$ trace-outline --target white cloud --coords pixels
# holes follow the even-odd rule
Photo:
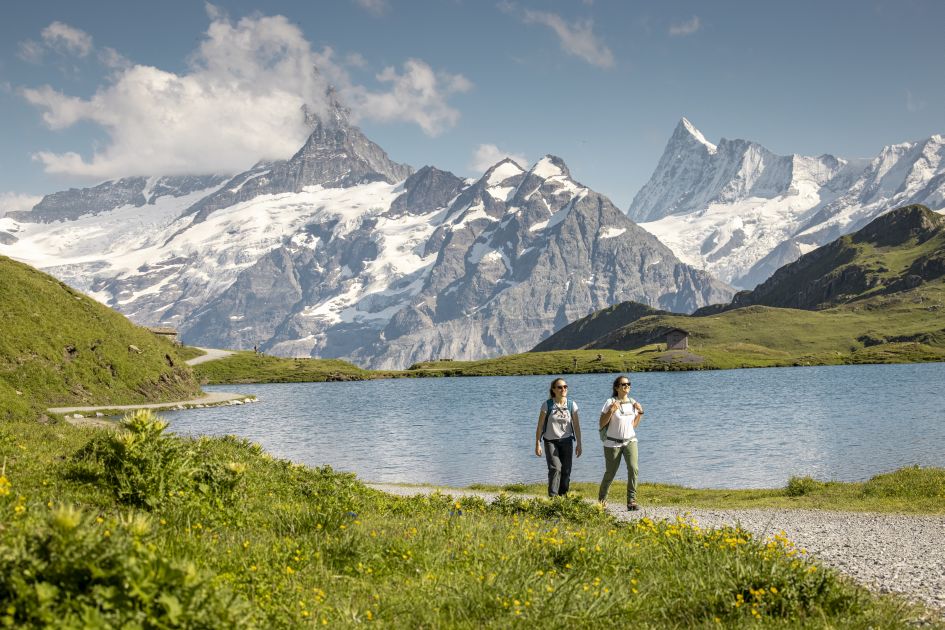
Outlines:
[[[693,34],[701,29],[701,19],[697,16],[693,16],[690,20],[677,24],[671,25],[669,29],[669,34],[672,36],[687,36]]]
[[[53,51],[62,56],[72,58],[78,57],[83,58],[87,57],[94,49],[92,37],[84,31],[55,20],[41,31],[41,42],[33,40],[26,40],[19,43],[17,56],[30,63],[41,64],[47,51]]]
[[[363,68],[367,66],[367,61],[364,56],[357,52],[353,52],[346,55],[344,63],[348,66],[360,68]]]
[[[616,64],[611,50],[593,33],[593,21],[589,19],[576,21],[572,24],[568,24],[562,17],[554,13],[525,10],[523,16],[524,22],[541,24],[550,28],[555,32],[559,39],[559,43],[567,53],[580,58],[593,65],[604,68],[611,68]]]
[[[51,48],[67,54],[76,55],[80,57],[86,57],[93,50],[93,41],[91,36],[79,29],[58,21],[54,21],[41,31],[41,36],[46,45]]]
[[[180,74],[145,65],[133,65],[117,52],[106,49],[99,54],[116,72],[88,99],[68,95],[48,85],[19,91],[28,102],[42,110],[42,119],[52,129],[63,129],[85,120],[102,127],[109,139],[86,156],[77,151],[59,153],[40,151],[33,156],[50,172],[104,179],[128,175],[238,172],[261,159],[285,159],[297,151],[309,133],[304,123],[303,106],[314,112],[323,111],[328,83],[332,82],[352,108],[353,118],[413,122],[432,135],[455,123],[460,114],[445,101],[449,95],[469,89],[471,84],[462,76],[435,72],[421,60],[408,60],[402,74],[389,67],[377,77],[390,91],[374,91],[352,83],[343,65],[335,61],[331,49],[315,52],[299,28],[282,16],[253,16],[232,22],[215,7],[207,5],[211,22],[204,38],[190,60],[190,71]]]
[[[8,212],[29,210],[41,200],[42,196],[11,192],[2,192],[0,195],[0,216]]]
[[[527,167],[531,162],[522,154],[514,153],[506,151],[493,144],[480,144],[475,150],[469,164],[469,168],[476,173],[481,173],[505,158],[509,158],[516,162],[520,167]]]
[[[391,8],[387,0],[354,0],[355,4],[377,17],[378,17],[386,13]]]
[[[394,67],[387,67],[376,77],[378,81],[391,85],[388,92],[372,92],[360,86],[348,86],[344,91],[356,116],[381,121],[406,121],[415,123],[429,135],[437,135],[447,128],[455,125],[460,115],[459,111],[448,105],[446,99],[453,94],[469,91],[473,86],[465,77],[442,72],[438,73],[422,60],[410,59],[403,64],[403,73],[399,73]]]
[[[27,40],[19,43],[17,55],[20,58],[30,63],[37,64],[42,62],[45,51],[45,47],[40,43],[33,40]]]
[[[99,61],[107,68],[115,69],[126,68],[133,65],[130,60],[116,50],[110,47],[105,47],[99,51],[98,56]]]

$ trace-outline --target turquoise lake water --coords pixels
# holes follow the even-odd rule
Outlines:
[[[641,480],[705,488],[782,487],[792,475],[810,475],[818,479],[855,481],[908,465],[945,467],[945,364],[845,366],[631,374],[633,395],[647,410],[638,430]],[[174,431],[187,435],[237,435],[260,443],[270,454],[308,465],[326,465],[356,473],[364,481],[425,483],[461,486],[477,483],[543,482],[546,478],[545,462],[532,454],[538,411],[546,398],[551,376],[375,380],[359,382],[216,386],[205,389],[257,394],[259,404],[164,413]],[[572,479],[598,482],[605,466],[595,425],[615,375],[565,375],[585,428],[583,456],[574,463]]]

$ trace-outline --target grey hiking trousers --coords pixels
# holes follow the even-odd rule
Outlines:
[[[548,497],[561,496],[568,494],[574,445],[574,440],[571,436],[557,440],[544,440],[544,447],[546,460],[548,467]]]

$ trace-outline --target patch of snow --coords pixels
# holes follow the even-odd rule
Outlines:
[[[626,228],[607,227],[601,234],[599,238],[602,239],[614,238],[620,236],[626,232]]]
[[[512,161],[505,161],[497,167],[495,169],[490,175],[485,184],[490,187],[500,183],[512,177],[522,174],[524,171]]]
[[[494,198],[503,202],[507,201],[517,188],[513,186],[494,186],[487,189],[487,192]]]
[[[552,161],[550,157],[545,156],[533,166],[530,172],[541,179],[547,179],[551,177],[563,175],[562,170]]]

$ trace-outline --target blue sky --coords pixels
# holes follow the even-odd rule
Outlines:
[[[336,84],[364,131],[395,159],[419,167],[428,163],[464,176],[476,176],[486,164],[508,154],[533,162],[548,152],[563,157],[576,179],[611,197],[624,210],[651,174],[677,121],[684,115],[714,143],[723,137],[753,139],[775,152],[870,157],[886,145],[945,133],[945,3],[934,0],[797,2],[669,2],[504,0],[500,2],[457,0],[218,1],[86,2],[37,0],[4,3],[0,33],[0,211],[19,208],[46,193],[126,175],[240,170],[263,158],[288,158],[305,138],[299,113],[302,102],[316,108],[325,83]]]

